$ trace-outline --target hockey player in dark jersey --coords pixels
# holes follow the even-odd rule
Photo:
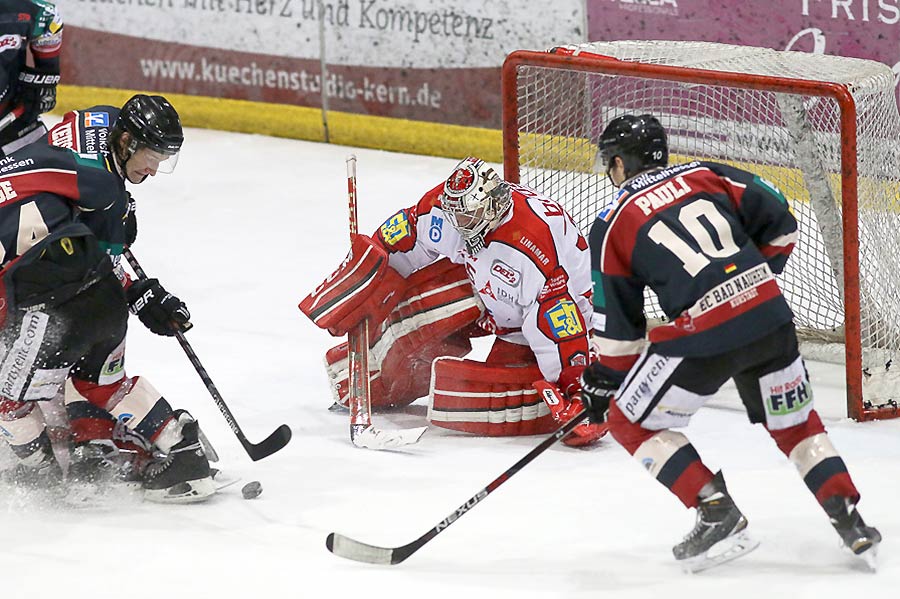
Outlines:
[[[864,522],[856,508],[860,495],[813,406],[812,391],[798,345],[791,311],[776,282],[797,239],[797,226],[784,195],[769,182],[751,173],[727,165],[697,161],[669,167],[667,137],[659,121],[651,115],[626,115],[613,119],[600,136],[599,158],[618,193],[600,212],[591,229],[589,241],[594,279],[595,341],[599,359],[582,374],[586,405],[593,422],[608,422],[612,436],[687,507],[697,509],[696,527],[672,551],[687,570],[697,571],[740,556],[759,545],[746,534],[747,520],[730,497],[721,472],[714,474],[704,464],[686,436],[671,429],[686,426],[695,412],[728,380],[733,378],[751,422],[763,424],[782,452],[792,460],[847,547],[872,565],[882,535]],[[643,309],[645,287],[654,290],[669,321],[648,331]]]
[[[0,0],[0,158],[42,137],[47,131],[38,116],[53,109],[56,103],[56,88],[59,81],[60,67],[59,57],[62,45],[63,23],[54,4],[45,0]],[[26,64],[30,53],[31,65]]]
[[[144,159],[143,174],[134,174],[135,181],[155,172],[160,161],[176,157],[184,136],[177,116],[168,104],[149,109],[139,101],[120,114],[108,135],[124,151],[119,156],[79,153],[36,143],[14,154],[14,165],[31,159],[32,155],[68,156],[78,164],[89,161],[103,173],[103,185],[94,192],[67,195],[81,202],[73,207],[58,200],[55,205],[67,206],[69,221],[91,239],[90,249],[98,255],[116,289],[104,288],[103,303],[72,309],[51,325],[61,328],[76,320],[80,323],[71,336],[47,341],[49,354],[56,343],[76,348],[54,360],[37,353],[32,369],[40,381],[48,377],[42,372],[49,369],[54,377],[39,397],[3,395],[8,400],[4,427],[12,436],[7,438],[21,461],[20,466],[51,473],[57,470],[39,414],[28,400],[51,398],[68,376],[74,391],[67,395],[67,412],[73,427],[75,448],[68,476],[78,479],[93,477],[114,449],[112,439],[143,449],[157,448],[166,455],[140,471],[147,499],[180,502],[203,500],[214,492],[208,461],[198,441],[198,424],[185,412],[172,410],[170,405],[143,377],[125,377],[124,354],[128,306],[154,333],[171,335],[176,330],[186,330],[189,314],[181,301],[167,293],[155,279],[137,281],[123,287],[98,239],[123,239],[129,198],[123,182],[135,157]],[[22,215],[28,215],[33,239],[54,231],[54,224],[43,217],[44,229],[34,229],[41,216],[27,203],[21,206]],[[12,264],[2,273],[7,289],[20,287]],[[8,352],[0,377],[5,373],[6,364],[22,373],[18,355]],[[93,343],[81,343],[79,336],[94,334],[92,327],[107,333]],[[13,223],[12,205],[6,214],[0,211],[0,223]],[[80,205],[94,197],[103,199],[104,206]],[[103,242],[104,249],[122,248],[122,243]],[[37,161],[36,170],[50,168]],[[22,336],[15,327],[8,334]],[[16,380],[27,381],[27,373]],[[18,239],[23,239],[20,225]]]

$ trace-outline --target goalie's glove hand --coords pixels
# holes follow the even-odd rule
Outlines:
[[[619,382],[609,374],[609,371],[598,363],[593,363],[584,370],[581,377],[581,398],[584,406],[592,423],[603,423],[607,421],[610,404],[619,386]]]
[[[53,109],[56,104],[56,89],[60,79],[59,73],[54,70],[45,70],[26,66],[19,72],[17,89],[12,105],[21,105],[25,108],[21,118],[24,122],[35,122],[40,115]]]
[[[143,324],[155,334],[166,336],[172,336],[177,332],[184,332],[191,329],[190,314],[185,304],[178,298],[169,293],[162,287],[157,279],[142,279],[133,282],[128,288],[126,292],[131,312],[137,315]]]

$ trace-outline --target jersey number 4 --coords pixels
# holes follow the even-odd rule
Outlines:
[[[654,224],[648,231],[649,238],[673,253],[682,263],[683,268],[693,277],[710,263],[710,258],[726,258],[741,251],[734,241],[730,224],[710,200],[699,199],[681,207],[678,216],[679,222],[700,250],[699,253],[664,222],[660,221]],[[702,217],[718,238],[718,245],[708,228],[701,221]]]
[[[16,238],[15,256],[20,256],[38,242],[44,238],[49,234],[49,230],[35,202],[28,202],[20,206],[18,231]],[[6,248],[0,243],[0,263],[6,262]]]

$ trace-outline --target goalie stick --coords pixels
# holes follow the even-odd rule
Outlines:
[[[258,461],[278,451],[287,445],[292,435],[291,429],[284,423],[261,442],[256,444],[250,442],[244,434],[239,425],[191,346],[182,332],[176,331],[175,336],[193,366],[234,434],[253,461]],[[147,275],[129,248],[125,248],[123,254],[139,279],[146,279]]]
[[[349,388],[350,432],[351,443],[357,447],[380,450],[394,448],[418,442],[427,427],[387,431],[376,429],[371,422],[371,406],[368,370],[368,319],[348,332]],[[350,155],[346,160],[347,174],[350,241],[358,233],[356,167],[356,155]]]
[[[582,422],[587,415],[586,411],[582,410],[569,421],[473,496],[431,529],[414,541],[403,546],[391,548],[370,545],[333,532],[326,537],[326,548],[335,555],[351,560],[382,565],[395,565],[401,563],[482,501],[491,493],[525,466],[566,435]]]

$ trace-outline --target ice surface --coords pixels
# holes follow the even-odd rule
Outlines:
[[[123,497],[76,509],[51,509],[17,496],[0,500],[0,549],[2,596],[134,599],[320,597],[411,598],[679,598],[720,597],[865,598],[894,597],[900,582],[900,422],[856,424],[841,418],[841,367],[817,364],[813,370],[816,399],[863,495],[861,512],[884,533],[878,574],[868,574],[838,547],[838,538],[788,460],[780,454],[763,429],[749,425],[728,389],[697,415],[687,433],[712,469],[721,468],[761,547],[745,558],[697,576],[682,575],[669,550],[693,525],[693,517],[611,440],[592,450],[552,448],[406,562],[389,568],[344,561],[325,551],[325,536],[333,530],[376,545],[403,545],[424,533],[537,444],[538,438],[483,439],[431,427],[420,443],[398,452],[372,452],[351,446],[346,415],[332,413],[321,356],[333,341],[304,318],[295,304],[343,259],[347,239],[345,156],[354,151],[358,158],[361,231],[370,231],[398,208],[409,205],[448,174],[456,161],[205,130],[190,130],[177,170],[132,189],[139,203],[139,240],[133,250],[147,272],[188,303],[195,325],[188,338],[250,440],[257,443],[283,422],[293,427],[294,439],[283,451],[255,464],[245,455],[175,340],[152,336],[134,319],[129,337],[128,373],[145,376],[174,404],[194,413],[222,456],[221,467],[243,480],[204,505],[158,506]],[[404,411],[374,417],[382,428],[425,425],[422,400]],[[257,500],[242,500],[239,488],[249,480],[260,480],[265,490]]]

